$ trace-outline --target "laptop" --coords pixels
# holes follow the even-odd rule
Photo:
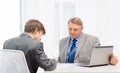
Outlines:
[[[110,64],[109,59],[110,61],[110,57],[112,54],[113,50],[113,46],[97,46],[93,48],[92,54],[90,60],[90,62],[88,63],[80,63],[78,64],[79,66],[88,67],[101,66]]]

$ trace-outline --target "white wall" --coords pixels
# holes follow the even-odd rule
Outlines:
[[[82,19],[84,28],[83,30],[84,32],[89,34],[96,35],[97,31],[96,30],[96,8],[97,10],[96,5],[96,1],[98,0],[78,0],[78,6],[79,4],[78,9],[78,14],[77,12],[79,18],[80,17]]]
[[[78,0],[78,6],[79,4],[78,11],[78,15],[83,21],[84,26],[84,30],[83,31],[89,34],[91,34],[97,36],[100,40],[101,45],[113,45],[114,47],[114,52],[118,57],[119,59],[120,57],[120,45],[119,38],[120,40],[119,36],[120,37],[119,31],[120,31],[119,27],[120,25],[119,26],[120,22],[119,23],[120,15],[120,0]]]
[[[119,21],[120,17],[120,0],[2,0],[0,2],[0,11],[1,9],[0,16],[0,21],[1,25],[0,30],[0,49],[2,49],[4,41],[10,38],[18,36],[24,29],[24,25],[27,20],[33,18],[40,20],[44,25],[46,29],[46,35],[42,37],[42,40],[44,44],[44,48],[46,53],[48,56],[48,57],[52,57],[57,58],[58,54],[59,44],[59,40],[64,37],[68,35],[67,25],[67,21],[68,21],[70,17],[78,16],[79,17],[82,19],[84,25],[84,29],[83,31],[89,34],[91,34],[97,36],[98,36],[102,45],[114,45],[114,52],[118,57],[120,60],[120,40],[119,42],[120,33],[119,35],[120,27],[119,29],[120,23]],[[21,2],[22,4],[22,5],[20,4]]]
[[[0,30],[0,49],[2,49],[3,43],[6,40],[10,38],[18,36],[21,32],[21,23],[22,25],[22,33],[24,29],[24,25],[27,20],[33,18],[40,20],[44,25],[46,29],[46,35],[42,37],[42,40],[44,44],[44,47],[45,51],[49,57],[55,57],[55,59],[58,55],[58,52],[59,40],[64,37],[68,35],[67,24],[68,19],[71,17],[76,16],[80,17],[83,21],[84,26],[84,30],[83,31],[89,34],[95,35],[99,38],[102,45],[114,45],[114,51],[120,58],[120,50],[119,52],[120,44],[119,39],[120,35],[118,31],[120,31],[119,27],[120,21],[119,23],[120,11],[120,0],[21,0],[11,0],[13,1],[3,0],[5,1],[0,1],[0,10],[1,8],[0,18],[1,22],[0,20],[1,25]],[[19,6],[22,1],[22,4],[19,8]],[[20,14],[22,13],[22,17]],[[22,12],[20,12],[21,9]],[[22,20],[19,19],[23,18],[22,19]]]
[[[0,49],[4,48],[3,47],[3,42],[8,39],[14,37],[18,36],[18,35],[21,31],[20,21],[20,17],[19,14],[20,16],[19,12],[20,13],[19,9],[21,9],[19,7],[20,3],[19,5],[19,0],[0,0],[0,26],[1,24],[0,29]]]
[[[97,5],[96,3],[97,10],[96,8],[97,12],[97,21],[96,19],[97,23],[96,22],[97,26],[97,34],[99,37],[102,45],[114,45],[114,53],[119,56],[117,57],[120,58],[120,33],[119,35],[120,27],[119,29],[120,25],[120,21],[119,23],[120,19],[119,21],[120,17],[120,0],[97,0]]]

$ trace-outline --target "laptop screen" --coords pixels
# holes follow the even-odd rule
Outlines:
[[[112,56],[113,46],[96,46],[95,48],[94,46],[92,53],[90,61],[90,65],[102,65],[109,64],[109,61],[111,54]]]

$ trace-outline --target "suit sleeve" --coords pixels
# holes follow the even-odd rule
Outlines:
[[[99,39],[96,37],[94,46],[100,46],[101,45]]]
[[[57,61],[59,63],[63,63],[61,61],[61,57],[60,56],[62,48],[61,49],[63,39],[61,39],[59,43],[59,55]]]
[[[42,67],[45,71],[50,71],[55,69],[57,64],[56,60],[52,59],[48,59],[46,55],[45,54],[44,50],[43,49],[43,44],[41,43],[40,42],[37,46],[36,50],[35,51],[35,55],[36,61],[38,65],[38,66]]]

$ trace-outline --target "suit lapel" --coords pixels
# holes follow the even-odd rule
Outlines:
[[[64,63],[66,60],[68,48],[70,38],[69,36],[66,40],[66,44],[65,42],[63,50],[64,49],[65,50],[64,53],[65,51],[64,56]]]
[[[82,48],[84,44],[86,39],[85,38],[83,35],[84,35],[83,32],[80,36],[80,41],[78,43],[78,48],[76,49],[76,53],[75,58],[76,58]]]

